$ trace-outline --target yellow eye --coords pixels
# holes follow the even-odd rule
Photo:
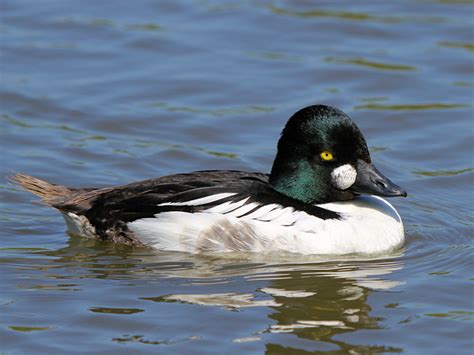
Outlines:
[[[331,152],[327,151],[323,151],[320,155],[321,158],[325,161],[329,161],[333,159],[333,156]]]

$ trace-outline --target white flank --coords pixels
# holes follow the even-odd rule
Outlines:
[[[129,228],[144,243],[159,250],[180,251],[195,253],[206,252],[230,252],[235,251],[268,252],[282,251],[306,254],[350,254],[354,253],[377,254],[389,252],[401,246],[404,240],[403,224],[396,210],[384,199],[373,196],[364,196],[351,201],[325,204],[321,207],[340,213],[343,218],[323,220],[289,207],[284,208],[276,204],[263,206],[247,215],[241,216],[258,206],[254,203],[244,204],[243,200],[228,204],[223,204],[198,213],[190,213],[173,211],[158,214],[153,218],[140,219],[127,224]],[[228,213],[217,212],[220,208],[225,209]],[[228,210],[233,203],[235,210]],[[213,201],[217,201],[216,194]]]
[[[333,185],[339,189],[344,190],[348,188],[353,185],[356,180],[357,174],[356,170],[353,166],[349,164],[345,164],[336,168],[331,172],[331,176]]]

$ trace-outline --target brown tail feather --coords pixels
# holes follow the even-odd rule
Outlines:
[[[50,206],[54,207],[58,204],[63,203],[70,198],[73,193],[70,189],[64,186],[53,184],[47,182],[28,175],[22,174],[16,174],[16,175],[9,177],[9,181],[19,185],[28,191],[40,197],[44,203]]]

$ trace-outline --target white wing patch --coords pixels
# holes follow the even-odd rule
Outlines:
[[[287,212],[292,213],[293,209],[291,208],[282,208],[281,206],[279,207],[274,209],[265,214],[258,218],[259,220],[264,221],[272,221],[277,219]]]
[[[255,202],[247,203],[249,197],[235,202],[228,201],[224,203],[202,211],[202,213],[210,213],[221,214],[229,218],[233,217],[245,221],[252,221],[250,220],[265,222],[270,222],[277,225],[286,226],[294,224],[299,218],[305,216],[310,218],[312,217],[303,212],[297,212],[291,207],[284,207],[278,204],[271,204],[265,205]]]
[[[223,215],[230,217],[235,217],[243,221],[251,221],[270,222],[273,224],[283,226],[288,226],[294,224],[300,217],[315,218],[306,214],[305,212],[297,212],[291,207],[286,207],[276,204],[263,205],[253,202]],[[211,212],[211,210],[206,210],[202,212]]]
[[[282,206],[275,204],[267,204],[269,205],[264,205],[257,210],[245,216],[245,218],[252,219],[258,219],[266,214],[272,210]]]
[[[228,214],[225,215],[236,217],[240,217],[251,211],[259,206],[259,204],[254,202],[252,202],[237,209],[228,213]]]
[[[216,214],[224,216],[228,218],[237,218],[246,221],[251,221],[270,222],[282,226],[287,226],[295,224],[297,220],[303,217],[311,217],[305,213],[296,211],[291,207],[284,207],[278,204],[263,204],[256,202],[248,202],[250,196],[236,201],[227,201],[207,209],[202,210],[201,213]],[[169,202],[160,204],[157,206],[195,206],[204,205],[217,202],[226,198],[237,195],[237,193],[220,193],[188,201],[178,202]],[[155,217],[159,217],[158,213]]]
[[[159,204],[157,205],[160,206],[174,205],[179,206],[187,206],[204,205],[210,203],[227,198],[228,197],[236,195],[236,193],[220,193],[218,194],[210,195],[205,197],[183,202],[170,202]]]
[[[222,214],[230,212],[244,205],[249,198],[248,197],[246,198],[236,202],[232,201],[229,201],[211,208],[206,210],[207,212],[216,213],[222,213]]]

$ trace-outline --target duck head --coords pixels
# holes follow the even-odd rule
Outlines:
[[[305,108],[295,113],[289,120],[282,132],[278,145],[278,151],[274,161],[269,181],[273,188],[286,195],[307,203],[322,203],[349,200],[360,194],[368,194],[387,197],[398,196],[407,196],[406,192],[378,171],[372,162],[366,142],[361,132],[352,120],[343,112],[333,107],[322,105],[313,105]]]

